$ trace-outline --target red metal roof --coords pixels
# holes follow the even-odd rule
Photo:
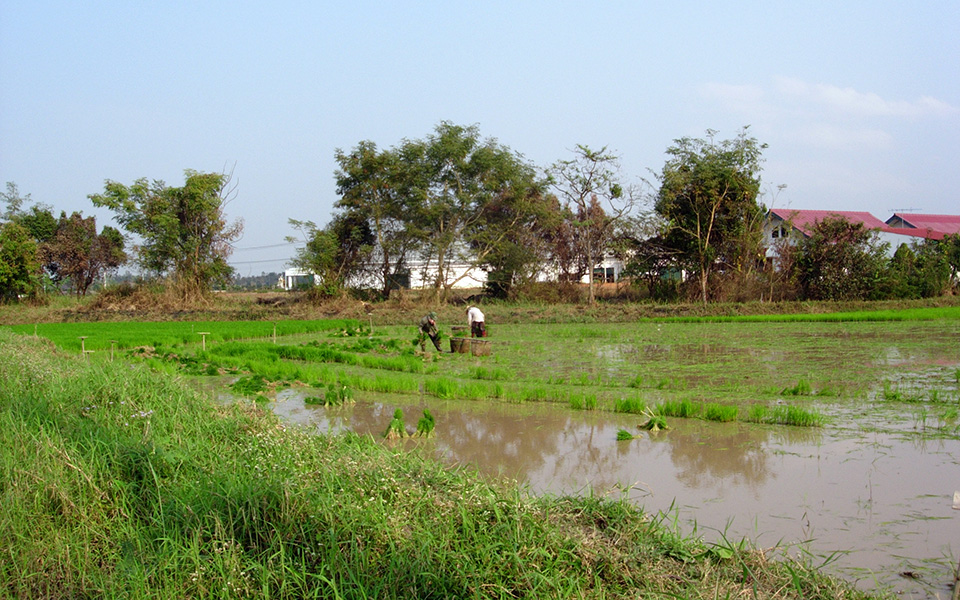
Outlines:
[[[885,223],[868,212],[821,210],[770,209],[770,213],[778,217],[782,220],[791,222],[793,226],[805,235],[809,235],[810,231],[814,225],[828,217],[842,217],[852,223],[863,223],[867,229],[890,229]]]
[[[939,234],[935,239],[940,239],[943,235],[954,234],[960,234],[960,215],[916,214],[910,214],[896,213],[886,222],[889,223],[895,219],[900,219],[906,226]]]
[[[786,222],[789,222],[805,236],[809,236],[811,230],[814,225],[828,217],[842,217],[852,223],[862,223],[866,228],[904,236],[938,240],[943,238],[944,233],[930,228],[891,227],[868,212],[852,211],[778,209],[777,209],[771,209],[769,213]],[[933,217],[944,217],[957,220],[957,225],[960,226],[960,217],[945,215],[926,215]],[[894,215],[903,219],[902,215]]]

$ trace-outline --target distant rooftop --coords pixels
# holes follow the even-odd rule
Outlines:
[[[889,227],[897,229],[905,228],[910,229],[915,229],[940,235],[937,236],[929,236],[939,240],[943,235],[960,234],[960,215],[918,214],[895,213],[886,223]]]
[[[815,224],[829,217],[842,217],[852,223],[863,223],[867,229],[887,229],[888,225],[868,212],[823,210],[770,209],[770,213],[784,221],[790,222],[795,228],[808,236]]]

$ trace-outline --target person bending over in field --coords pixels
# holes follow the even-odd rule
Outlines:
[[[430,338],[438,352],[442,352],[439,340],[440,336],[436,324],[436,312],[431,312],[420,320],[419,329],[419,343],[421,351],[425,351],[425,343],[427,338]]]
[[[476,306],[470,306],[467,310],[467,318],[471,331],[471,337],[486,337],[485,320],[484,314]]]

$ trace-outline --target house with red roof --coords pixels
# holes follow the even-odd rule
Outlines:
[[[894,229],[918,230],[927,233],[926,237],[933,239],[942,239],[945,235],[960,234],[960,215],[914,214],[896,213],[885,222],[887,226]]]
[[[768,212],[763,231],[766,248],[766,257],[771,258],[776,255],[776,244],[786,239],[792,243],[809,236],[814,226],[828,217],[841,217],[852,223],[861,223],[868,229],[875,231],[880,241],[889,243],[888,255],[892,256],[900,245],[927,238],[932,239],[941,239],[943,235],[922,228],[893,227],[877,218],[868,212],[828,210],[772,209]]]

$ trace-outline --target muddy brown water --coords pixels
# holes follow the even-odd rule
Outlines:
[[[566,406],[437,400],[430,397],[363,395],[355,403],[335,409],[304,405],[304,390],[284,390],[272,407],[281,417],[323,433],[349,431],[381,437],[396,408],[402,408],[410,432],[426,407],[437,420],[433,438],[406,442],[408,451],[423,451],[449,463],[478,469],[484,475],[517,480],[535,494],[593,494],[616,497],[624,495],[650,513],[661,513],[683,535],[697,534],[709,543],[748,538],[758,547],[810,557],[811,562],[864,588],[896,590],[903,598],[948,598],[960,548],[960,511],[952,508],[953,492],[960,489],[960,439],[905,435],[895,429],[872,432],[861,424],[847,431],[840,427],[822,429],[715,423],[671,418],[671,430],[628,441],[616,441],[617,429],[638,430],[639,417],[621,414],[573,411]]]

